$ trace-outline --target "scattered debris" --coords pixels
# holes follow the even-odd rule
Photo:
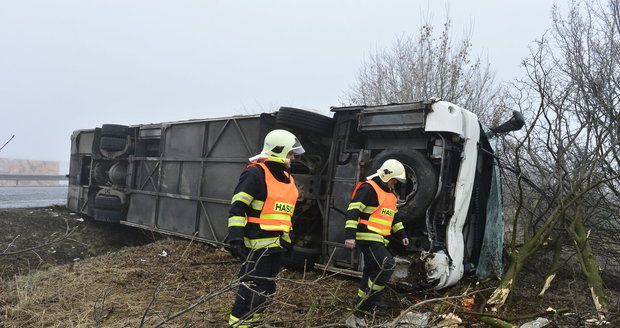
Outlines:
[[[424,313],[410,311],[402,318],[397,327],[408,328],[416,328],[427,327],[431,317],[431,312],[422,312]]]
[[[163,251],[159,254],[158,255],[162,257],[167,257],[168,255],[168,254],[165,250],[161,250]]]
[[[540,328],[545,326],[549,324],[551,321],[545,318],[540,317],[536,319],[536,320],[525,323],[520,326],[520,328]]]
[[[74,257],[73,262],[76,262],[82,260],[78,257],[79,258],[75,258]]]
[[[438,327],[453,328],[458,328],[461,323],[462,325],[462,319],[453,313],[449,313],[447,314],[443,314],[439,316],[440,321],[437,324]]]
[[[411,265],[411,261],[407,259],[400,257],[394,257],[395,263],[395,268],[392,277],[394,279],[404,279],[408,277],[409,275],[409,270]]]
[[[84,219],[80,217],[81,218],[77,218],[76,221],[83,222],[84,222]]]
[[[610,322],[606,321],[604,316],[600,318],[593,318],[585,320],[586,326],[605,326],[610,324]]]
[[[368,327],[367,323],[363,317],[357,317],[356,315],[352,314],[346,319],[345,324],[345,326],[351,328],[359,328]]]
[[[434,253],[422,252],[421,258],[424,262],[426,272],[428,281],[438,280],[441,286],[448,278],[450,270],[449,269],[449,259],[447,255],[442,251]]]
[[[463,308],[467,309],[467,310],[472,312],[475,301],[475,299],[473,295],[466,297],[463,301],[463,305],[462,303]]]
[[[73,216],[77,214],[75,212],[71,212],[70,211],[69,215]],[[32,212],[31,211],[31,213],[32,213]]]

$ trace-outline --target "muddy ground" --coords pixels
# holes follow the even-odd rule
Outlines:
[[[169,238],[121,225],[98,223],[60,207],[34,209],[0,209],[0,327],[152,327],[182,311],[187,311],[163,325],[167,327],[224,327],[233,298],[239,264],[222,249],[196,242]],[[302,273],[283,270],[278,282],[278,290],[266,315],[268,324],[277,327],[314,327],[337,324],[350,314],[353,296],[357,289],[357,280],[318,271]],[[545,266],[533,264],[528,270],[506,306],[493,314],[519,324],[543,316],[553,321],[549,327],[578,327],[587,325],[586,320],[595,317],[588,289],[576,266],[567,264],[559,274],[552,288],[543,296],[538,296]],[[460,294],[468,287],[478,290],[495,286],[497,281],[478,283],[471,277],[458,286],[442,292],[410,292],[388,288],[385,298],[392,308],[386,315],[367,319],[374,324],[383,324],[392,320],[404,309],[423,300]],[[427,303],[414,309],[421,312],[453,313],[462,318],[462,327],[487,327],[479,321],[479,312],[490,290],[476,294],[472,308],[464,308],[461,299]],[[609,327],[615,327],[618,321],[620,288],[618,276],[603,274],[611,298],[612,310]],[[564,311],[561,315],[544,313],[549,307]]]

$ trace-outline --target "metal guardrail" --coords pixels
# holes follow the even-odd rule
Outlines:
[[[0,174],[0,180],[24,181],[61,181],[68,180],[68,177],[65,175],[42,175],[20,174]]]

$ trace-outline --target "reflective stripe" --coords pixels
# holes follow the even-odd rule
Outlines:
[[[239,201],[247,205],[251,205],[250,204],[254,198],[254,197],[247,193],[243,192],[239,192],[232,197],[231,204],[237,201]]]
[[[362,210],[362,212],[366,214],[370,214],[374,212],[377,208],[377,207],[370,206],[366,206],[365,209]]]
[[[390,226],[372,221],[366,220],[359,220],[359,222],[368,226],[369,230],[373,231],[381,235],[385,236],[390,235]]]
[[[394,233],[399,231],[405,228],[404,227],[404,226],[402,222],[397,222],[392,228],[392,232],[394,232]]]
[[[356,240],[373,241],[380,242],[385,244],[386,245],[390,242],[382,236],[376,233],[375,233],[356,232]]]
[[[262,210],[264,206],[264,201],[257,200],[253,200],[250,204],[251,208],[258,211]]]
[[[231,327],[240,328],[251,328],[251,323],[256,321],[254,318],[241,321],[240,318],[238,318],[230,314],[229,317],[228,325]]]
[[[375,283],[370,279],[368,279],[368,287],[372,290],[376,291],[380,291],[384,289],[386,287],[383,285],[379,285]]]
[[[243,216],[233,216],[228,218],[228,227],[244,227],[246,224],[246,218]]]
[[[289,227],[290,229],[291,223],[290,216],[287,215],[275,214],[260,215],[262,216],[260,218],[254,217],[248,217],[246,221],[253,223],[261,224],[261,228],[264,230],[270,230],[269,227],[265,227],[264,225],[277,226],[273,228],[279,228],[280,226]],[[285,231],[287,230],[282,230]]]
[[[366,207],[363,203],[359,202],[352,202],[354,203],[350,203],[347,209],[348,210],[359,210],[361,211]]]
[[[263,219],[277,220],[286,221],[289,223],[291,222],[291,216],[287,214],[272,213],[270,214],[261,214],[260,218]]]
[[[375,217],[371,217],[370,216],[369,221],[380,224],[389,228],[391,225],[392,221],[390,220],[383,219]]]
[[[360,202],[353,202],[355,203],[350,203],[347,209],[348,210],[358,210],[363,213],[368,214],[369,214],[373,213],[376,209],[378,207],[371,206],[367,206],[364,204]]]
[[[258,238],[260,239],[250,239],[246,237],[244,237],[244,245],[249,248],[253,249],[268,248],[277,247],[281,247],[280,241],[280,237]]]
[[[270,161],[280,163],[285,163],[286,161],[286,159],[278,157],[272,155],[267,158],[267,161]]]
[[[291,243],[292,242],[289,234],[288,233],[284,233],[281,235],[281,239],[288,243]]]
[[[358,221],[356,220],[347,220],[345,226],[345,228],[352,228],[356,229],[358,225]]]
[[[361,298],[365,298],[367,295],[363,290],[359,289],[358,288],[357,296]]]

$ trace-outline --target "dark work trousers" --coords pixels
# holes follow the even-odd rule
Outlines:
[[[381,302],[383,290],[391,277],[395,267],[395,262],[393,256],[384,244],[376,242],[358,243],[363,256],[364,264],[362,277],[360,283],[360,287],[358,293],[358,301],[366,300],[359,306],[359,310],[368,311],[374,307]]]
[[[247,259],[240,269],[239,277],[242,277],[241,281],[249,283],[249,288],[241,285],[238,290],[231,314],[240,319],[249,319],[253,313],[259,313],[263,311],[265,306],[266,295],[272,295],[276,289],[276,284],[274,278],[279,274],[282,253],[278,252],[266,252],[266,249],[259,249],[252,252],[246,248],[242,257]]]

